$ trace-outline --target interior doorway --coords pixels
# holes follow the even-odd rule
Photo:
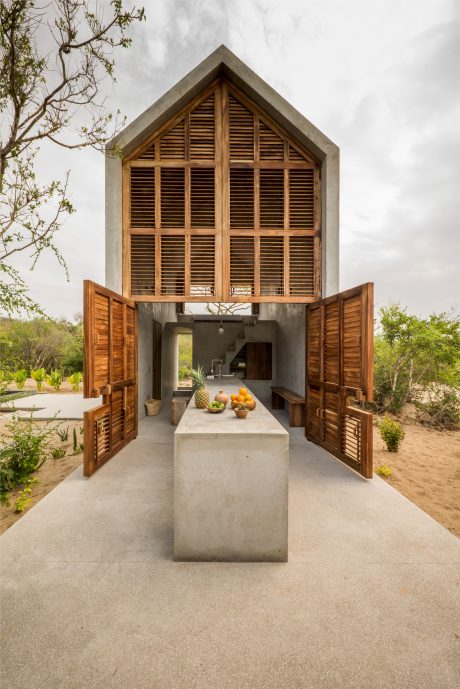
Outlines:
[[[192,390],[192,380],[190,376],[190,369],[192,368],[193,352],[193,331],[190,329],[180,329],[177,333],[177,350],[176,354],[177,358],[177,389],[184,390]]]

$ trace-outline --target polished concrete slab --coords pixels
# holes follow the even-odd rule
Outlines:
[[[460,541],[382,480],[365,481],[305,439],[301,429],[290,429],[290,558],[288,563],[176,563],[172,561],[173,487],[173,433],[164,410],[160,418],[147,419],[140,424],[140,436],[88,480],[78,469],[0,538],[2,577],[1,606],[3,635],[1,687],[39,689],[289,689],[457,689],[460,677]],[[286,427],[287,416],[281,411],[276,415]]]
[[[222,413],[212,414],[196,408],[193,397],[174,433],[174,560],[181,561],[273,562],[285,562],[288,558],[288,504],[289,434],[251,391],[257,406],[245,419],[238,419],[232,409],[228,408]],[[212,397],[220,388],[229,398],[235,389],[235,383],[220,382],[210,386]]]

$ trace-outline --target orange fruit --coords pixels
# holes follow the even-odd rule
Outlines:
[[[238,402],[244,402],[245,400],[244,396],[240,394],[237,399]]]
[[[232,401],[233,400],[237,400],[238,396],[239,395],[233,394],[231,396]]]
[[[248,392],[246,388],[243,387],[239,389],[239,395],[244,396],[248,394]]]
[[[246,394],[248,395],[245,395],[245,401],[251,401],[253,399],[251,395],[250,394]]]

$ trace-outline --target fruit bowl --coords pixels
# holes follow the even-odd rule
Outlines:
[[[207,406],[206,408],[209,413],[214,413],[212,414],[221,413],[225,410],[225,405],[221,407],[215,407]]]

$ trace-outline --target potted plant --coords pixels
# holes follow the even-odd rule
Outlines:
[[[246,418],[250,410],[246,408],[246,406],[245,402],[239,402],[234,408],[235,415],[239,418],[244,419]]]

